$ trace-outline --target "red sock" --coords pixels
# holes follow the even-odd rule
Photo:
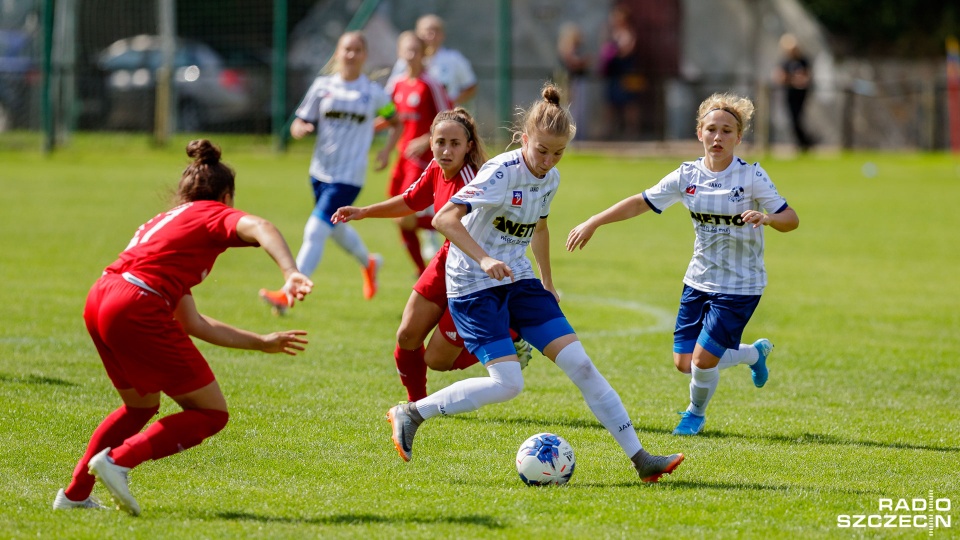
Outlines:
[[[94,476],[89,474],[87,465],[90,459],[105,448],[120,446],[128,438],[137,434],[156,413],[159,409],[159,405],[149,408],[132,408],[124,405],[114,411],[105,418],[92,434],[85,453],[75,468],[71,483],[65,490],[66,497],[73,501],[81,501],[86,499],[90,496],[96,480]]]
[[[479,362],[478,361],[477,357],[464,348],[455,360],[452,367],[453,370],[460,370],[465,369]]]
[[[417,349],[412,351],[403,349],[397,344],[394,355],[397,369],[402,383],[407,391],[408,401],[414,402],[427,396],[426,381],[427,366],[424,360],[424,348],[422,345]]]
[[[512,341],[518,341],[516,340],[520,338],[519,334],[516,331],[511,328],[509,330]]]
[[[421,254],[421,244],[416,229],[412,230],[401,230],[401,235],[405,246],[411,258],[421,274],[425,271],[426,267]]]
[[[205,439],[219,432],[227,423],[229,415],[226,411],[207,409],[189,409],[160,419],[143,432],[127,439],[122,446],[111,451],[110,456],[117,465],[132,468],[149,459],[156,460],[185,450],[199,444]]]

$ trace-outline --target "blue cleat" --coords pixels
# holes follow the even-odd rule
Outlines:
[[[673,435],[687,436],[696,435],[702,431],[705,424],[705,416],[700,416],[688,411],[681,412],[682,419],[673,431]]]
[[[767,382],[769,375],[768,369],[766,365],[766,361],[775,346],[767,338],[762,338],[753,343],[753,347],[757,348],[759,355],[759,359],[753,365],[749,366],[752,372],[752,377],[754,384],[757,388],[763,387]]]

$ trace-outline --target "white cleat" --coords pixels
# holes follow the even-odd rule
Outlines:
[[[59,489],[52,506],[54,510],[81,509],[106,509],[107,507],[103,505],[95,498],[91,496],[84,500],[80,501],[71,501],[65,494],[65,489]]]
[[[116,465],[108,455],[111,449],[108,447],[90,459],[88,466],[89,472],[100,480],[109,491],[118,508],[134,516],[140,515],[141,509],[129,490],[128,479],[129,468]]]

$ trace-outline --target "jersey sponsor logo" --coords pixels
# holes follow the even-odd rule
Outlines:
[[[450,341],[456,341],[458,336],[457,332],[453,331],[447,331],[445,333],[447,337]]]
[[[494,228],[504,233],[521,238],[531,238],[536,227],[536,223],[527,223],[529,224],[516,223],[502,216],[500,216],[494,219],[493,224]]]
[[[709,187],[716,188],[722,188],[723,186],[722,182],[716,181],[717,182],[712,182],[708,184]]]
[[[696,186],[692,184],[688,185],[685,189],[685,193],[689,195],[694,195],[696,192]]]
[[[744,201],[744,195],[745,191],[742,186],[738,186],[733,188],[730,193],[728,197],[729,200],[735,203]]]
[[[511,206],[518,207],[522,206],[523,198],[523,194],[522,190],[513,190],[512,197]]]
[[[366,119],[366,115],[345,111],[338,111],[332,110],[325,113],[325,118],[330,119],[335,119],[352,121],[358,123],[363,123]]]
[[[517,165],[521,162],[519,158],[503,163],[504,168],[505,167],[509,167]]]
[[[498,179],[502,179],[503,177],[504,176],[502,171],[498,171],[495,173],[495,177]]]
[[[456,198],[462,200],[467,200],[479,196],[483,194],[483,190],[472,187],[469,187],[464,189],[457,194]]]
[[[529,189],[531,193],[536,193],[540,191],[540,187],[538,186],[531,186]]]
[[[742,226],[745,224],[740,214],[732,215],[724,215],[701,213],[691,211],[690,214],[693,220],[706,225],[727,225]]]

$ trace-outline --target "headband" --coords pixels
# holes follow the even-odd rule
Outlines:
[[[720,110],[727,112],[735,117],[738,123],[738,125],[742,123],[739,115],[732,109],[728,107],[717,107],[707,111],[701,118],[703,118],[712,112]]]

